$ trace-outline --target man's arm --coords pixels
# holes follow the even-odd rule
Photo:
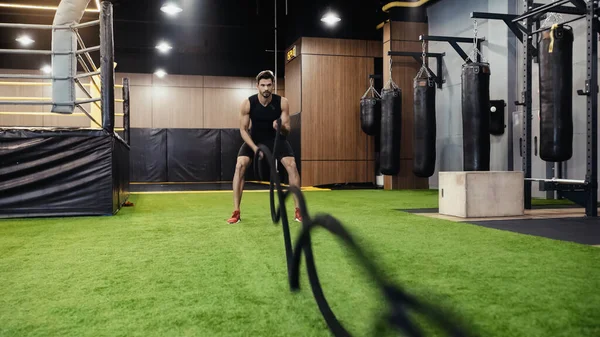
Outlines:
[[[288,135],[291,131],[290,117],[289,110],[289,104],[288,100],[284,97],[282,97],[281,102],[281,107],[282,111],[281,116],[281,120],[282,124],[281,133],[285,135]]]
[[[250,103],[246,98],[242,103],[241,107],[240,120],[240,133],[245,143],[252,148],[253,151],[256,152],[258,148],[256,144],[253,141],[248,131],[250,127]]]

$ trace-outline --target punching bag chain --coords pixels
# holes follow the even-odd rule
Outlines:
[[[474,34],[473,45],[473,49],[470,54],[469,59],[476,63],[477,55],[481,56],[481,61],[487,63],[484,56],[480,51],[478,48],[478,28],[477,30],[478,25],[477,20],[473,20],[474,24]],[[468,58],[463,61],[468,62]]]
[[[423,72],[426,72],[427,76],[427,78],[432,77],[431,73],[430,73],[426,63],[427,58],[426,53],[426,42],[427,41],[423,40],[422,45],[422,66],[417,75],[415,78],[416,79],[420,79],[423,74]]]
[[[545,28],[553,26],[553,25],[561,23],[563,20],[562,14],[553,12],[546,13],[546,17],[544,21],[541,26],[541,28]]]
[[[399,88],[395,82],[393,80],[392,75],[392,71],[393,63],[392,56],[390,56],[389,61],[389,79],[385,87],[386,88],[391,90],[395,89],[399,89]]]

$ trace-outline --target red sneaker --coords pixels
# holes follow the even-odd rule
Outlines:
[[[239,223],[241,220],[240,212],[241,211],[238,210],[234,211],[231,218],[226,221],[230,224],[232,224]]]
[[[299,208],[296,208],[295,211],[295,221],[300,222],[302,222],[302,216]]]

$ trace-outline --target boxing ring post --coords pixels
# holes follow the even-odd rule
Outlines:
[[[127,144],[131,146],[130,139],[130,86],[128,78],[124,78],[123,81],[122,95],[123,99],[123,119],[124,137]]]
[[[114,112],[115,106],[114,83],[114,49],[113,26],[113,8],[111,3],[107,1],[101,2],[100,21],[100,45],[101,93],[102,121],[102,127],[108,132],[113,133],[115,120]]]

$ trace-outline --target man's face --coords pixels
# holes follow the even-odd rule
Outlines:
[[[261,95],[266,98],[267,98],[271,95],[273,87],[273,83],[271,79],[261,79],[258,84],[257,86],[260,94]]]

